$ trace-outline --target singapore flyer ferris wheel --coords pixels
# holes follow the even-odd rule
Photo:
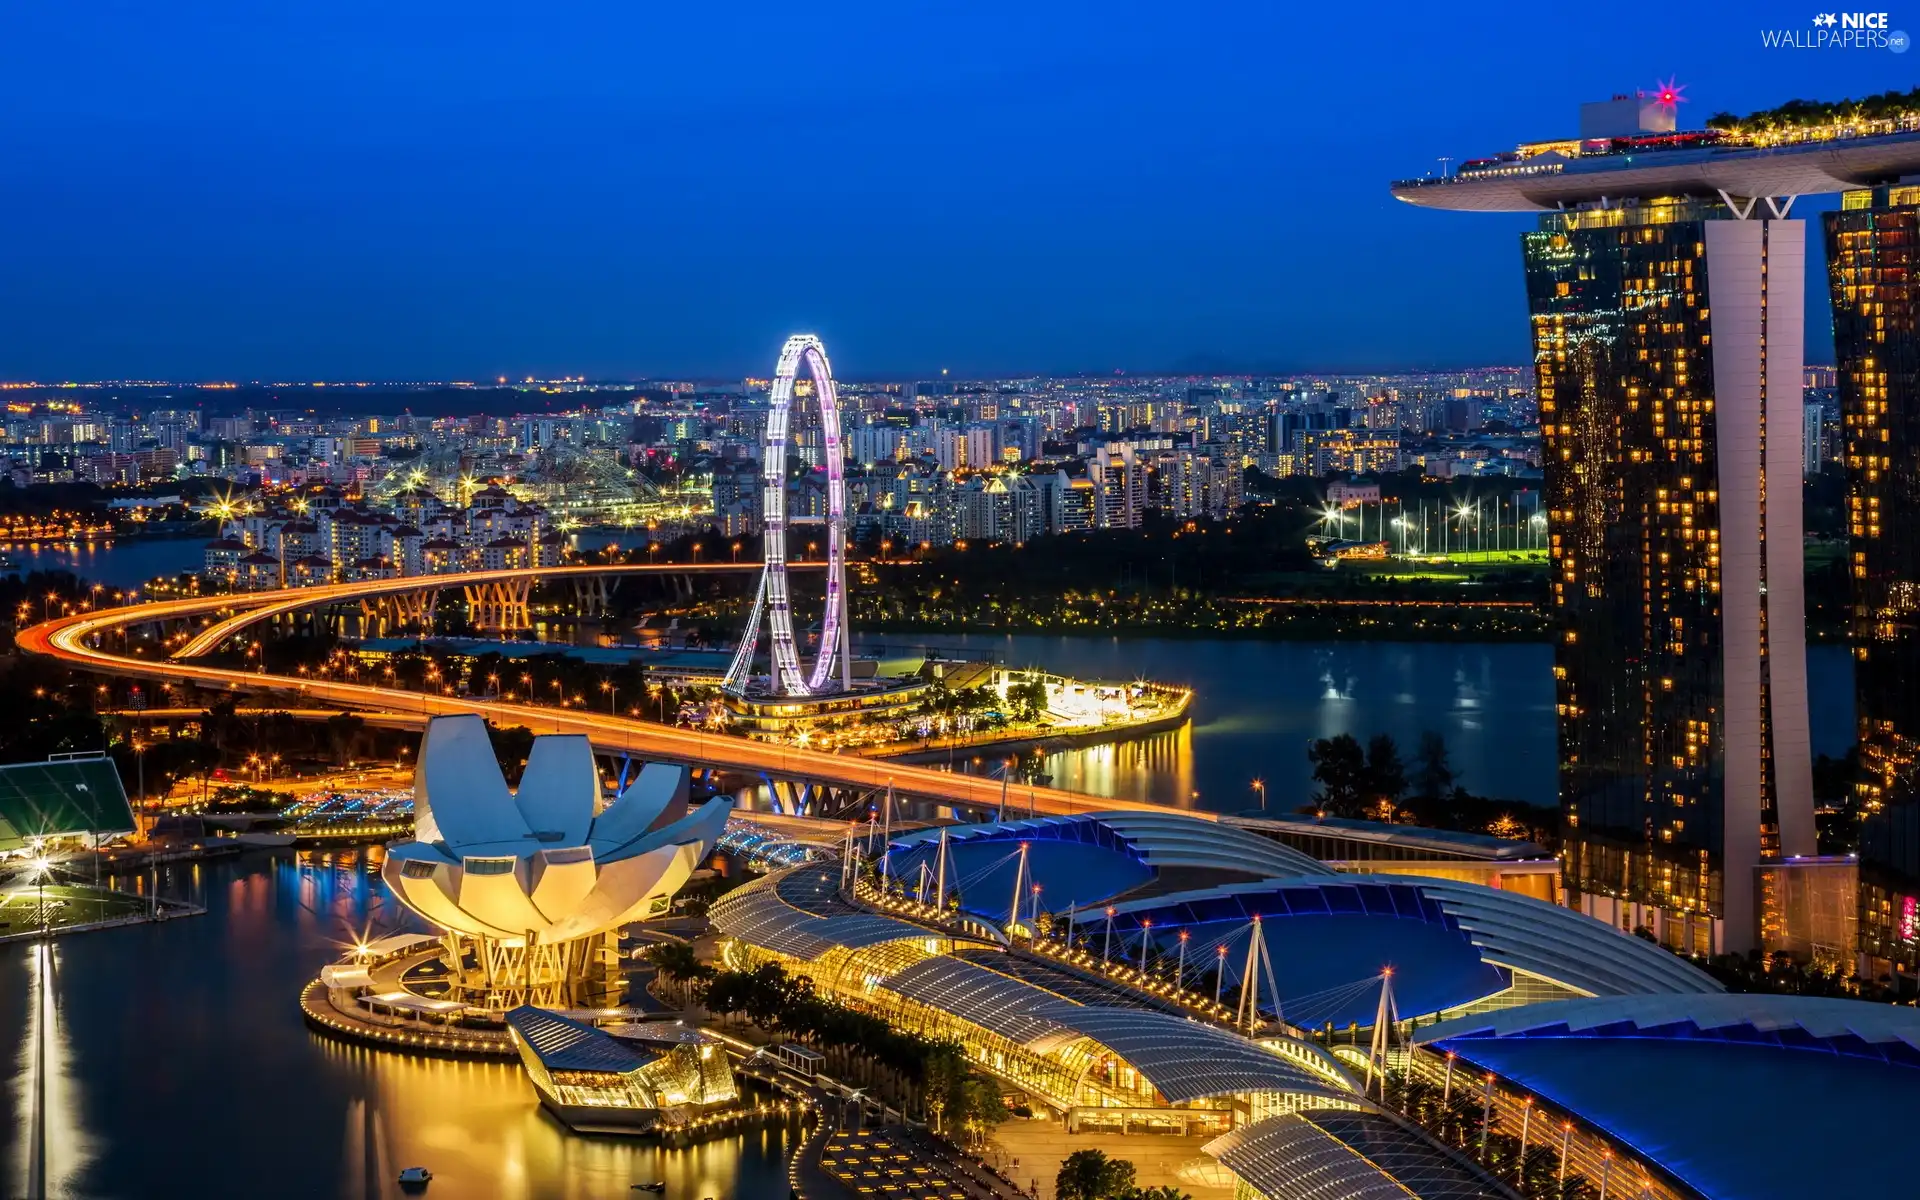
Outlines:
[[[742,696],[748,688],[764,613],[771,637],[771,668],[767,686],[772,694],[801,697],[851,689],[851,664],[845,578],[845,486],[840,424],[834,380],[822,340],[811,333],[791,336],[782,348],[773,379],[761,463],[764,567],[747,626],[727,673],[724,690]],[[798,372],[804,361],[819,405],[827,480],[827,565],[826,600],[817,652],[810,670],[803,670],[793,628],[787,564],[786,462],[792,404]]]

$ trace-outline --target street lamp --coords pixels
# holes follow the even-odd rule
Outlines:
[[[1259,806],[1263,813],[1266,809],[1266,786],[1263,780],[1256,778],[1251,782],[1251,787],[1259,794]]]
[[[43,855],[33,858],[30,864],[36,878],[38,895],[37,902],[42,937],[46,936],[49,925],[45,903],[44,888],[46,880],[51,874],[52,865],[50,859]]]
[[[148,743],[136,735],[131,742],[131,748],[135,751],[136,759],[138,780],[137,784],[140,800],[140,805],[144,810],[146,802],[146,795],[144,785],[144,752],[147,747]]]

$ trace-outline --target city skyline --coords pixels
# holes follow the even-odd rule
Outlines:
[[[1501,217],[1451,224],[1402,210],[1360,181],[1410,175],[1571,128],[1575,104],[1679,75],[1689,86],[1685,123],[1807,95],[1860,96],[1908,84],[1900,56],[1766,50],[1759,28],[1804,25],[1807,14],[1777,3],[1742,26],[1703,14],[1668,14],[1669,43],[1572,57],[1548,78],[1462,79],[1461,56],[1579,37],[1579,15],[1512,6],[1469,29],[1442,13],[1392,4],[1371,11],[1372,73],[1298,47],[1338,44],[1357,32],[1347,13],[1219,10],[1200,20],[1146,10],[892,14],[744,11],[729,17],[762,32],[744,44],[698,14],[587,13],[536,22],[492,8],[392,17],[198,12],[160,22],[132,16],[103,32],[52,9],[28,17],[19,38],[37,48],[2,85],[27,116],[0,136],[21,181],[0,203],[20,237],[0,310],[12,330],[0,376],[33,379],[160,377],[738,376],[754,371],[765,340],[810,327],[873,376],[949,369],[960,376],[1229,367],[1320,371],[1520,361],[1523,297],[1497,251],[1523,226]],[[1389,293],[1351,286],[1417,246],[1431,266]],[[1377,219],[1380,237],[1361,245],[1305,232],[1334,212]],[[1811,292],[1812,358],[1825,358],[1824,296]]]
[[[301,11],[206,0],[180,9],[22,15],[0,92],[11,266],[0,285],[0,956],[9,1196],[412,1195],[649,1195],[844,1200],[1694,1200],[1905,1195],[1892,1148],[1920,1088],[1920,462],[1920,110],[1901,13],[1685,10],[1607,20],[1581,10],[1129,5],[510,9],[497,1]],[[217,1168],[179,1149],[198,1127],[225,1133]]]

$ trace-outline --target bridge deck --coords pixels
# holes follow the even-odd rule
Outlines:
[[[155,602],[67,616],[21,630],[15,641],[21,650],[119,678],[140,678],[264,696],[289,709],[331,707],[417,718],[421,722],[435,715],[477,713],[498,725],[524,725],[536,733],[584,734],[602,751],[847,788],[880,790],[892,785],[898,796],[978,810],[998,807],[1002,787],[997,780],[884,761],[769,744],[734,736],[585,711],[426,694],[357,683],[317,680],[149,658],[104,649],[100,634],[152,622],[213,616],[240,606],[283,612],[308,605],[430,585],[448,587],[495,581],[505,575],[562,576],[587,572],[683,572],[694,568],[683,566],[554,567],[515,572],[483,572],[267,592],[248,597],[212,596]],[[1037,787],[1019,798],[1040,814],[1069,814],[1089,811],[1155,809],[1162,806]],[[732,564],[710,564],[716,570],[733,570]]]

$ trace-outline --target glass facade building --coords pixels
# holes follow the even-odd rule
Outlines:
[[[1870,975],[1920,968],[1920,783],[1914,776],[1920,746],[1920,516],[1920,294],[1915,281],[1920,265],[1920,187],[1883,187],[1846,193],[1841,211],[1826,215],[1825,230],[1844,441],[1852,596],[1851,620],[1861,772],[1855,788],[1866,816],[1861,838],[1859,934]]]
[[[1814,852],[1806,699],[1800,496],[1804,224],[1783,219],[1739,219],[1725,203],[1697,200],[1650,200],[1550,213],[1523,244],[1542,428],[1556,626],[1556,676],[1565,882],[1569,903],[1625,929],[1644,927],[1666,945],[1688,952],[1744,951],[1756,944],[1755,870],[1765,858]]]

